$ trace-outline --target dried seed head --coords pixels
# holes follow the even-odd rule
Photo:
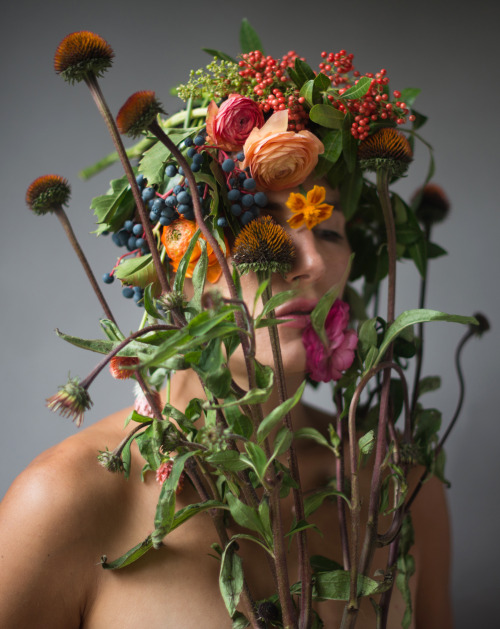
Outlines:
[[[35,214],[42,215],[60,208],[68,203],[70,196],[71,190],[67,180],[60,176],[52,174],[39,177],[33,181],[26,191],[26,203]]]
[[[282,226],[276,223],[272,217],[267,215],[253,220],[243,228],[235,240],[232,257],[234,262],[242,273],[262,271],[279,272],[284,276],[291,270],[296,253],[292,239]]]
[[[122,459],[114,452],[107,449],[104,451],[99,451],[97,458],[100,465],[109,471],[113,473],[122,472],[124,468]]]
[[[156,99],[154,91],[140,91],[131,95],[120,109],[116,119],[118,129],[120,133],[135,137],[139,136],[142,132],[147,130],[159,113],[165,113],[159,101]]]
[[[81,425],[85,411],[90,409],[93,403],[92,402],[86,388],[81,385],[77,377],[73,379],[69,379],[68,383],[61,387],[58,393],[52,396],[45,401],[48,408],[64,417],[70,417],[76,424],[78,428]]]
[[[375,171],[379,168],[384,167],[388,169],[392,176],[400,176],[404,174],[413,158],[411,146],[405,136],[399,131],[390,127],[386,127],[381,129],[361,142],[358,149],[358,158],[362,169]]]
[[[101,37],[89,31],[78,31],[67,35],[61,42],[56,51],[54,59],[54,70],[70,83],[77,82],[87,79],[89,75],[100,77],[112,64],[114,52],[107,42]]]
[[[435,184],[427,184],[415,193],[411,202],[413,202],[419,199],[415,210],[417,218],[425,225],[430,225],[444,220],[449,212],[450,207],[450,203],[442,188]]]

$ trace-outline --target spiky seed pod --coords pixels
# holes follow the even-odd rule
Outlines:
[[[38,177],[29,186],[26,193],[26,203],[35,214],[42,215],[55,210],[65,205],[67,205],[70,197],[71,190],[67,180],[59,175],[52,174]]]
[[[110,451],[107,449],[104,451],[99,451],[97,458],[100,465],[109,471],[113,473],[122,472],[124,468],[122,459],[114,452]]]
[[[393,128],[387,127],[381,129],[361,142],[358,149],[358,157],[360,165],[362,169],[376,171],[380,168],[387,168],[392,176],[400,176],[404,174],[413,158],[411,146],[405,136],[400,132]]]
[[[235,241],[232,255],[234,263],[243,274],[250,271],[279,272],[284,275],[289,272],[292,267],[296,254],[295,247],[291,238],[284,228],[275,222],[273,218],[267,215],[253,220],[242,229]]]
[[[178,308],[180,309],[185,307],[187,303],[186,297],[183,292],[177,291],[171,291],[171,292],[163,294],[158,298],[158,300],[163,308],[166,312]]]
[[[93,403],[92,402],[86,388],[81,385],[77,377],[69,380],[64,386],[60,387],[59,392],[46,400],[46,404],[48,408],[64,417],[69,417],[75,422],[77,427],[81,425],[85,411],[90,409]]]
[[[425,225],[430,225],[444,220],[449,212],[450,207],[450,203],[442,188],[435,184],[427,184],[415,193],[412,200],[419,199],[418,204],[415,210],[417,218]]]
[[[131,378],[134,372],[131,368],[138,366],[140,362],[139,358],[135,357],[128,357],[114,356],[110,361],[110,372],[114,379],[126,379]]]
[[[90,74],[99,77],[112,65],[114,54],[112,49],[106,41],[98,35],[89,31],[77,31],[69,34],[62,40],[57,49],[54,58],[54,70],[70,83],[79,82],[87,79]]]
[[[140,91],[131,95],[120,109],[116,119],[117,126],[120,132],[131,137],[138,137],[142,132],[147,130],[154,121],[159,113],[166,113],[162,107],[161,103],[157,100],[154,91]]]

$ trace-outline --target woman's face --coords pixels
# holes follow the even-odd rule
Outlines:
[[[302,183],[301,190],[297,188],[275,192],[266,192],[269,202],[266,211],[290,234],[296,249],[296,256],[292,269],[284,278],[278,272],[272,275],[272,294],[295,288],[298,292],[297,297],[276,309],[276,316],[292,321],[278,325],[282,355],[285,371],[290,374],[304,372],[306,359],[302,338],[302,332],[307,322],[307,316],[326,291],[343,280],[351,252],[345,230],[345,220],[339,206],[339,194],[325,183],[316,181],[311,178]],[[291,228],[287,221],[293,214],[285,204],[291,192],[308,192],[315,184],[324,186],[326,190],[325,202],[334,206],[331,217],[321,222],[310,231],[305,225],[297,229]],[[267,328],[256,329],[256,357],[262,363],[272,365],[273,361]],[[243,297],[249,308],[252,309],[258,283],[254,273],[249,273],[241,278]],[[242,355],[236,354],[230,365],[235,375],[245,373]],[[223,295],[228,295],[223,276],[215,286]],[[260,303],[256,309],[258,313],[262,306]],[[342,284],[340,294],[344,288]]]

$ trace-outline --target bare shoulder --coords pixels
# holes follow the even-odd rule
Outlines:
[[[0,556],[0,626],[69,628],[78,627],[94,585],[95,566],[99,561],[99,549],[106,546],[107,538],[114,529],[113,521],[120,517],[117,504],[126,503],[130,488],[123,477],[111,474],[97,464],[98,449],[115,446],[114,426],[119,424],[115,417],[108,418],[68,439],[38,456],[16,480],[0,505],[0,537],[3,541]]]
[[[418,580],[416,608],[417,628],[434,629],[449,629],[453,626],[450,597],[450,579],[451,545],[450,524],[446,496],[446,489],[439,479],[434,477],[424,484],[411,509],[412,520],[415,533],[416,546],[418,555]]]

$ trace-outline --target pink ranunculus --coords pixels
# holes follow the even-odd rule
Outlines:
[[[252,176],[255,180],[259,189],[277,191],[295,187],[302,183],[314,169],[318,162],[318,156],[324,152],[324,144],[311,132],[304,130],[298,132],[288,131],[288,110],[276,111],[260,129],[255,128],[248,137],[243,148],[245,159],[242,168],[249,167]]]
[[[218,108],[214,100],[209,104],[206,124],[207,134],[209,142],[226,151],[240,151],[247,138],[253,129],[262,127],[264,123],[263,113],[257,103],[251,99],[237,94],[232,94]]]
[[[354,351],[357,346],[358,339],[355,331],[347,329],[349,318],[349,305],[337,299],[328,313],[325,323],[325,330],[328,341],[328,347],[325,347],[310,323],[305,327],[302,338],[306,351],[306,370],[312,379],[318,382],[327,382],[340,379],[343,372],[352,365],[354,358]]]

